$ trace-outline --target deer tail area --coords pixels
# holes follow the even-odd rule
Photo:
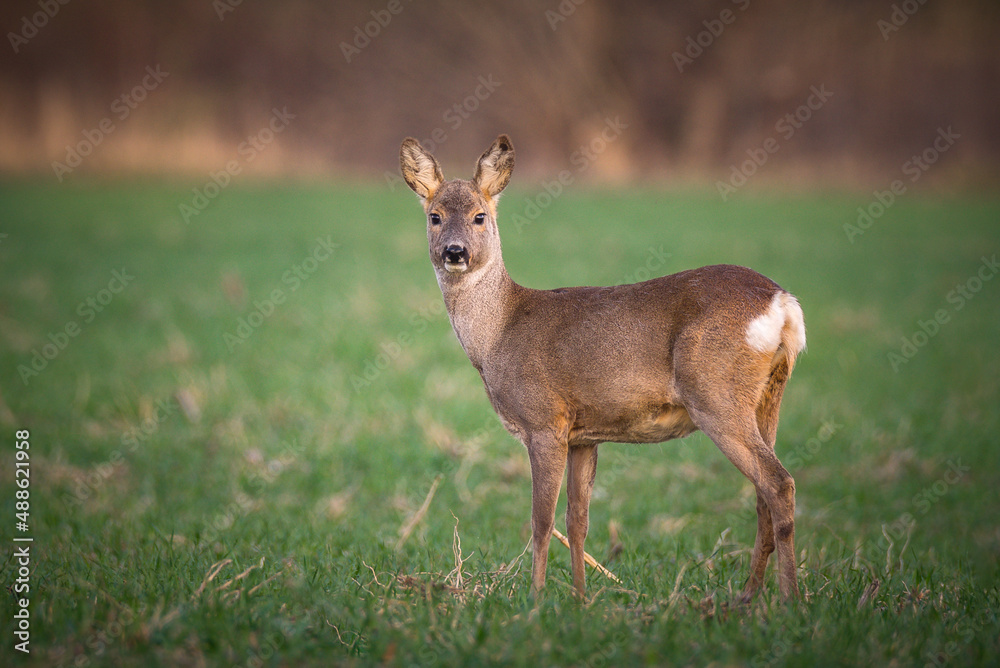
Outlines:
[[[747,341],[750,346],[761,351],[774,351],[769,376],[764,386],[756,409],[758,427],[763,438],[772,448],[775,442],[779,410],[784,388],[795,364],[798,354],[805,348],[806,342],[804,319],[801,307],[794,296],[784,291],[779,291],[774,296],[767,312],[752,321],[747,331]]]

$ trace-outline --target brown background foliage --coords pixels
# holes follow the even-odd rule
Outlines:
[[[375,177],[396,169],[399,142],[406,134],[428,139],[438,127],[444,164],[468,171],[475,157],[498,132],[509,132],[518,148],[519,167],[542,178],[568,166],[574,151],[595,139],[607,119],[618,117],[629,127],[597,160],[589,174],[601,179],[691,181],[722,178],[775,131],[775,122],[807,101],[812,86],[823,86],[834,95],[791,139],[783,140],[766,177],[816,185],[857,185],[898,174],[902,163],[932,144],[939,128],[951,128],[962,137],[933,175],[935,181],[978,186],[995,183],[1000,165],[1000,3],[984,0],[890,2],[762,0],[673,3],[649,1],[569,0],[486,2],[383,0],[334,2],[239,0],[69,0],[15,51],[11,35],[24,34],[25,22],[59,1],[3,2],[0,19],[6,38],[0,63],[0,171],[45,173],[105,117],[115,124],[79,171],[204,173],[234,158],[239,143],[265,126],[273,108],[287,108],[296,118],[252,168],[260,172]],[[123,120],[110,111],[112,103],[141,82],[148,65],[170,74]],[[680,71],[674,59],[728,9],[734,18],[696,57]],[[499,83],[484,101],[474,98],[480,77]],[[908,20],[887,34],[894,11]],[[356,39],[367,27],[374,37]],[[345,43],[357,50],[345,56]]]

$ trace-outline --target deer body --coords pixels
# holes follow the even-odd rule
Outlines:
[[[490,402],[506,428],[528,448],[532,478],[533,586],[537,592],[544,584],[549,541],[564,470],[567,474],[567,518],[574,586],[581,595],[585,584],[583,547],[600,442],[652,443],[683,437],[701,428],[755,486],[757,493],[758,533],[744,595],[749,599],[761,585],[769,554],[778,548],[781,591],[786,598],[797,594],[794,557],[794,482],[773,453],[781,393],[805,340],[802,312],[795,299],[769,279],[747,268],[729,265],[703,267],[631,285],[534,290],[515,284],[503,266],[495,205],[513,170],[513,148],[503,135],[481,156],[473,181],[445,181],[435,160],[416,140],[406,139],[400,152],[403,178],[424,202],[431,259],[456,336],[484,382]]]

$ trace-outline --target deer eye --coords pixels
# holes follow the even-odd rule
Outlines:
[[[474,222],[476,225],[480,225],[484,224],[485,220],[485,215],[484,213],[480,213],[474,216]]]
[[[436,226],[441,224],[441,218],[439,214],[435,213],[431,213],[429,216],[429,220],[431,224]]]

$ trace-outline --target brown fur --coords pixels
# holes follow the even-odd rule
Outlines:
[[[403,178],[421,198],[425,207],[430,255],[456,336],[483,380],[490,401],[506,428],[527,446],[532,475],[533,587],[538,592],[544,585],[548,549],[562,477],[567,470],[567,520],[574,588],[582,595],[585,587],[583,552],[599,444],[606,441],[644,443],[680,438],[700,428],[757,488],[758,533],[744,595],[749,600],[761,585],[769,556],[777,547],[782,596],[797,596],[794,548],[794,481],[773,453],[781,395],[804,339],[799,309],[796,320],[781,309],[780,344],[772,351],[749,344],[748,327],[785,294],[778,285],[750,269],[729,265],[703,267],[631,285],[534,290],[517,285],[504,270],[495,204],[512,173],[515,155],[509,138],[502,134],[478,161],[473,181],[444,181],[436,160],[411,138],[400,148]],[[468,257],[460,263],[450,261],[459,247]]]

